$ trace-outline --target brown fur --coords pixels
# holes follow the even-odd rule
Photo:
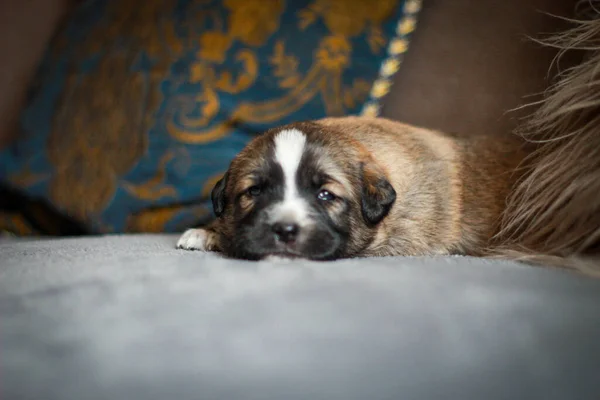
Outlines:
[[[334,210],[329,211],[333,218],[349,218],[353,227],[347,256],[375,256],[448,254],[455,253],[480,255],[498,231],[500,216],[510,189],[518,177],[517,168],[525,153],[520,150],[522,144],[515,139],[494,140],[489,137],[462,138],[386,120],[355,117],[344,117],[290,125],[307,134],[309,140],[320,141],[328,151],[320,159],[335,179],[336,191],[354,199],[351,209],[341,216]],[[253,184],[251,171],[260,165],[275,134],[287,126],[268,132],[250,143],[231,164],[225,190],[229,201],[222,216],[206,229],[214,233],[212,249],[220,249],[219,243],[226,244],[234,235],[233,227],[236,213],[251,207],[251,200],[245,200],[243,193]],[[376,183],[383,178],[391,183],[397,194],[396,200],[388,215],[376,226],[366,226],[360,218],[360,191],[362,187],[372,196],[378,196]],[[366,165],[361,177],[350,173],[358,163]],[[237,205],[230,199],[241,198]]]
[[[336,126],[360,140],[387,172],[389,178],[399,194],[397,202],[389,216],[382,222],[373,245],[365,255],[413,255],[457,253],[473,255],[481,255],[490,241],[498,232],[500,219],[509,191],[520,175],[518,167],[526,154],[522,148],[522,142],[516,138],[492,138],[488,136],[464,137],[419,128],[383,119],[368,119],[349,117],[342,119],[330,119],[323,122]]]

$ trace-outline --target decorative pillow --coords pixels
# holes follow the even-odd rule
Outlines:
[[[397,72],[420,6],[420,0],[222,0],[136,0],[98,1],[87,2],[75,10],[47,52],[21,120],[22,138],[0,154],[1,180],[32,198],[42,198],[65,215],[86,225],[92,233],[175,231],[212,218],[208,198],[213,185],[252,136],[268,128],[288,122],[364,112],[376,116],[381,98],[388,92],[392,75]],[[23,221],[4,217],[4,226],[26,234]]]

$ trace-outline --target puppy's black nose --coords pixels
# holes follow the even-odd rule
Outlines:
[[[278,241],[282,242],[287,244],[292,242],[296,239],[299,229],[298,225],[292,223],[281,222],[273,224],[272,229],[276,236]]]

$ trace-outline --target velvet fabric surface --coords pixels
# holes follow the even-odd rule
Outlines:
[[[595,399],[600,391],[600,282],[562,271],[463,257],[357,259],[323,263],[299,261],[275,263],[226,260],[216,255],[175,250],[176,235],[133,235],[54,240],[3,239],[0,243],[0,399],[85,399],[428,399]]]

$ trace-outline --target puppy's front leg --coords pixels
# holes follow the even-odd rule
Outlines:
[[[220,251],[220,247],[218,243],[218,235],[209,227],[201,228],[189,229],[182,234],[177,243],[177,248],[187,250],[212,251]]]

